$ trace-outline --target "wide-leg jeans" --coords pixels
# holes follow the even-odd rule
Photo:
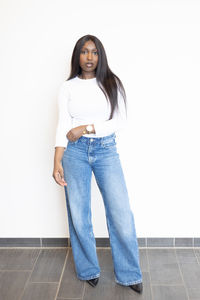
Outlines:
[[[64,173],[64,178],[68,186],[64,186],[68,218],[70,238],[76,273],[77,278],[81,280],[88,280],[93,278],[100,277],[100,268],[98,260],[91,216],[91,177],[93,172],[104,203],[107,227],[109,235],[114,270],[115,282],[125,286],[142,282],[142,276],[139,259],[139,252],[135,226],[134,217],[130,206],[128,193],[116,143],[116,135],[113,133],[103,137],[93,138],[82,136],[74,142],[69,141],[63,155],[62,162]]]

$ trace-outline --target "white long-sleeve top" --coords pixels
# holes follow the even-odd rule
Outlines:
[[[119,90],[118,93],[118,101],[119,109],[115,108],[112,120],[108,120],[110,115],[111,109],[110,102],[107,101],[103,91],[99,87],[95,78],[87,79],[82,79],[77,76],[74,78],[63,82],[59,88],[57,100],[58,104],[58,122],[56,132],[56,136],[55,147],[62,147],[66,148],[68,143],[67,133],[71,129],[81,125],[94,124],[95,132],[97,133],[85,134],[83,136],[95,138],[109,135],[124,128],[127,124],[127,119],[124,101]]]

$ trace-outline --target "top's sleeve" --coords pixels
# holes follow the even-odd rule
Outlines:
[[[68,85],[67,87],[66,82],[64,82],[60,87],[58,93],[57,99],[58,107],[58,121],[57,125],[55,143],[55,147],[62,147],[66,148],[68,143],[68,139],[66,135],[68,132],[72,127],[72,118],[68,110],[68,106],[69,94]]]
[[[97,121],[93,122],[96,134],[101,135],[107,134],[122,130],[123,129],[127,126],[128,119],[127,118],[125,104],[123,98],[121,94],[118,89],[118,110],[117,107],[114,111],[112,119],[104,121]]]

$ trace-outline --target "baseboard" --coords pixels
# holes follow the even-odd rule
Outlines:
[[[0,247],[55,247],[71,247],[70,238],[0,238]],[[138,238],[138,243],[139,247],[147,247],[145,248],[152,247],[200,247],[200,238],[185,238],[179,237],[165,238],[148,237],[144,238]],[[96,247],[110,247],[110,242],[109,238],[96,238]]]

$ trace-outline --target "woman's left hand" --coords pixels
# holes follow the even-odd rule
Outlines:
[[[69,140],[71,141],[75,141],[82,136],[84,130],[87,125],[83,125],[73,128],[69,131],[68,132],[66,135]]]

